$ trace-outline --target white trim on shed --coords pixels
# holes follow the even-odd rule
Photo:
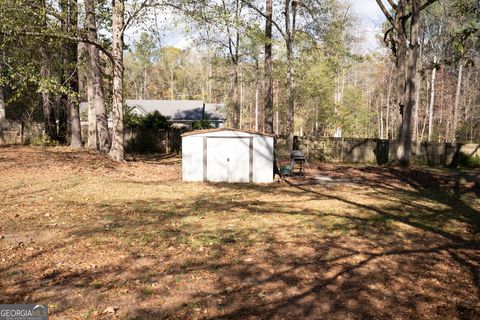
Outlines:
[[[240,182],[268,183],[273,182],[274,150],[274,136],[262,133],[230,129],[214,129],[189,132],[182,135],[182,171],[183,181]]]

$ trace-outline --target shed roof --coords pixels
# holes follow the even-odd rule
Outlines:
[[[215,132],[228,131],[240,132],[253,134],[258,135],[273,137],[275,136],[272,134],[250,130],[245,130],[230,128],[215,128],[213,129],[208,129],[198,130],[187,132],[181,135],[182,137],[195,135],[200,134]]]

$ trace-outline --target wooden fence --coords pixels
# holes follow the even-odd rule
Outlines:
[[[295,137],[294,147],[303,151],[308,159],[328,162],[363,163],[372,163],[383,164],[396,160],[396,155],[397,141],[374,139],[332,138],[327,138],[311,136],[303,136],[301,137]],[[412,142],[412,159],[415,163],[419,163],[434,166],[449,166],[455,163],[460,156],[462,154],[472,157],[480,157],[480,145],[470,143],[466,144],[458,143],[454,144],[450,143],[424,142],[418,143]],[[277,139],[277,148],[281,153],[286,143],[284,138]]]
[[[0,122],[0,145],[28,144],[33,140],[37,138],[41,137],[44,131],[44,125],[41,123],[25,123],[3,119]]]
[[[162,130],[149,130],[129,129],[125,129],[124,135],[124,139],[126,146],[126,151],[129,153],[153,153],[172,154],[174,153],[179,154],[181,151],[181,137],[182,131],[174,129]]]

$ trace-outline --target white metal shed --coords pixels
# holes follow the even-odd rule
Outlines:
[[[223,128],[218,129],[202,130],[182,134],[182,163],[183,181],[240,182],[268,183],[273,182],[274,154],[274,139],[273,135],[257,132]]]

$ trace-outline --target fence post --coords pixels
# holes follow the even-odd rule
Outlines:
[[[343,163],[344,161],[344,137],[342,137],[341,140],[341,155],[340,162]]]
[[[168,129],[166,129],[166,154],[169,154],[170,153],[169,136],[170,130]]]
[[[448,147],[447,145],[447,141],[445,141],[444,144],[444,164],[443,164],[446,168],[447,164],[447,151]]]

